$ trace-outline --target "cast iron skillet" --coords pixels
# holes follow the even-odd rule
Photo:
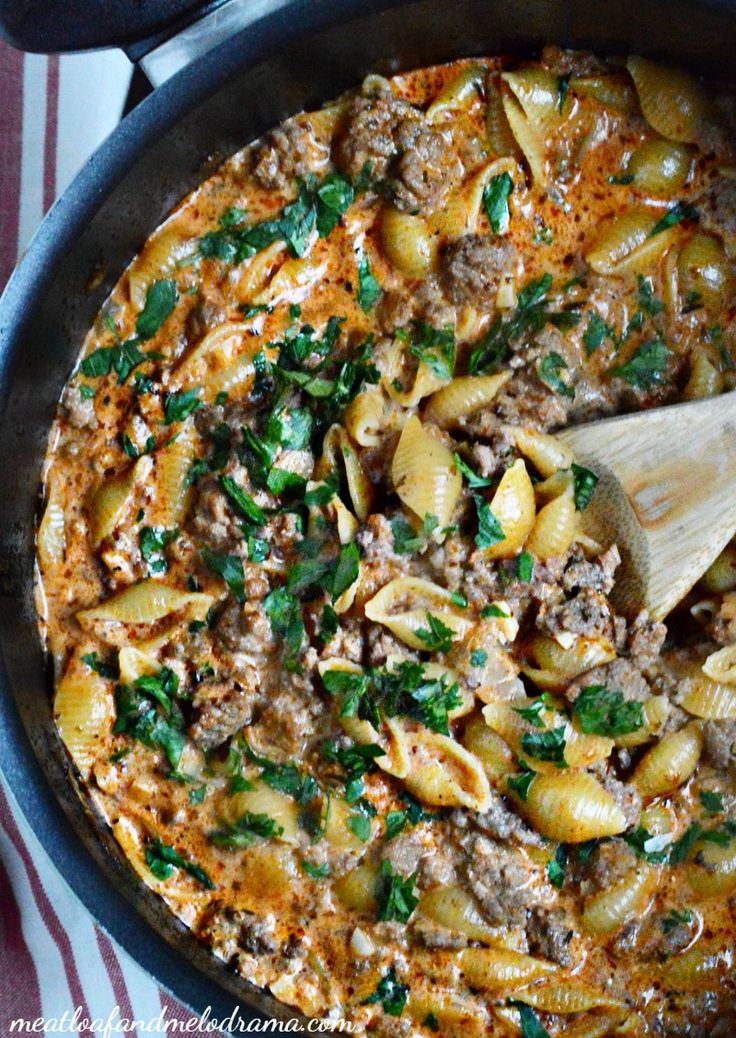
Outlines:
[[[638,52],[682,63],[706,75],[733,80],[736,45],[736,4],[731,0],[463,0],[295,0],[291,5],[231,38],[167,82],[131,114],[93,156],[45,220],[0,302],[0,587],[0,765],[23,812],[62,875],[100,924],[156,979],[198,1013],[208,1006],[222,1020],[238,1005],[283,1017],[292,1015],[271,998],[238,979],[174,919],[132,873],[108,832],[88,813],[74,791],[74,778],[51,722],[49,680],[37,635],[33,598],[33,524],[40,467],[55,406],[85,330],[124,267],[174,203],[205,176],[216,158],[226,156],[292,112],[317,105],[356,84],[369,69],[388,72],[471,54],[534,50],[547,41],[617,53]],[[17,0],[0,0],[0,14],[17,6]]]

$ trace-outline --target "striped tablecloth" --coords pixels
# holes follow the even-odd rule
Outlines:
[[[9,1038],[13,1020],[70,1020],[76,1011],[79,1019],[107,1021],[117,1013],[122,1019],[143,1021],[145,1026],[124,1032],[138,1036],[166,1032],[153,1021],[174,1020],[182,1028],[191,1015],[155,983],[98,926],[55,869],[18,810],[0,774],[0,1038]],[[44,214],[92,150],[105,138],[120,118],[131,75],[131,66],[122,53],[113,52],[57,57],[23,55],[0,43],[0,142],[3,151],[0,167],[0,289],[4,285]],[[73,1028],[63,1033],[91,1035],[91,1029]],[[185,1033],[196,1036],[212,1033],[195,1028]]]

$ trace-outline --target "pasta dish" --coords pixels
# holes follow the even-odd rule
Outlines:
[[[622,61],[547,46],[537,60],[473,59],[385,78],[377,75],[321,110],[297,115],[227,160],[150,237],[101,308],[62,396],[44,467],[36,588],[41,630],[54,669],[54,717],[77,783],[144,883],[234,971],[305,1015],[353,1021],[356,1034],[472,1036],[723,1036],[736,1021],[736,543],[728,546],[671,616],[623,615],[614,607],[619,548],[595,540],[590,523],[599,475],[579,463],[555,431],[611,414],[715,395],[736,387],[734,256],[736,252],[736,93],[634,55]]]

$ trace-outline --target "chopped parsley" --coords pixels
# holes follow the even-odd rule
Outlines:
[[[156,838],[148,842],[145,849],[145,861],[153,875],[160,880],[165,880],[170,876],[175,868],[185,872],[207,889],[215,890],[215,885],[204,870],[199,866],[187,860],[171,846],[162,843],[160,839]]]
[[[168,563],[164,552],[167,545],[177,538],[179,534],[178,528],[167,530],[161,527],[151,527],[145,526],[140,529],[139,541],[141,556],[147,564],[149,574],[161,574],[166,572],[168,568]]]
[[[80,365],[80,370],[86,377],[101,377],[114,372],[117,376],[119,385],[123,384],[135,367],[150,358],[138,348],[137,340],[133,339],[112,347],[100,347],[83,359]]]
[[[221,822],[223,828],[209,833],[209,839],[214,845],[227,849],[236,849],[247,848],[260,839],[269,839],[280,836],[283,832],[283,828],[272,818],[264,813],[245,812],[235,823]]]
[[[475,544],[482,549],[488,548],[505,539],[505,534],[499,521],[494,514],[490,507],[480,495],[474,495],[473,500],[476,510],[478,521],[478,531],[474,538]]]
[[[184,721],[176,701],[178,680],[174,672],[167,668],[163,668],[157,675],[144,675],[135,680],[132,685],[118,684],[115,689],[116,720],[112,732],[125,735],[142,743],[150,748],[159,747],[163,750],[172,771],[177,771],[184,746]]]
[[[376,887],[376,899],[378,907],[377,918],[381,921],[389,921],[393,920],[403,923],[408,921],[418,903],[419,898],[414,891],[414,875],[407,877],[393,871],[390,860],[384,859],[381,865]]]
[[[222,475],[218,478],[220,485],[231,503],[244,519],[256,526],[262,526],[266,520],[264,512],[256,503],[252,497],[246,493],[232,477]]]
[[[455,364],[455,338],[452,326],[448,326],[443,329],[437,329],[425,322],[414,321],[412,325],[412,330],[409,353],[427,365],[431,372],[441,380],[450,380],[453,376]]]
[[[284,587],[276,587],[263,599],[263,605],[269,620],[274,636],[283,642],[284,650],[284,666],[289,670],[295,670],[298,666],[298,658],[304,635],[304,627],[299,600]]]
[[[549,708],[547,695],[544,693],[540,696],[531,702],[529,706],[523,707],[512,707],[513,711],[523,718],[527,722],[538,728],[543,728],[544,726],[541,716],[544,710]]]
[[[516,571],[516,575],[519,580],[523,582],[529,582],[532,578],[534,562],[533,556],[528,551],[522,551],[516,557],[515,561]]]
[[[599,477],[592,471],[573,462],[571,466],[573,481],[575,506],[576,510],[581,512],[585,510],[592,498],[599,480]]]
[[[365,255],[361,260],[358,267],[358,278],[357,301],[362,310],[367,313],[371,310],[381,294],[381,287],[371,270],[370,264],[368,259]]]
[[[209,570],[216,575],[220,576],[225,582],[230,592],[241,605],[245,600],[243,560],[238,556],[216,554],[205,546],[201,552],[202,558]]]
[[[510,1001],[510,1005],[517,1009],[519,1013],[521,1029],[521,1038],[550,1038],[549,1032],[543,1027],[535,1011],[529,1006],[524,1003],[517,1001]]]
[[[518,294],[516,310],[510,318],[497,317],[489,330],[478,342],[471,353],[469,361],[469,374],[485,373],[499,364],[505,356],[510,343],[520,338],[525,334],[539,331],[543,328],[550,316],[545,306],[545,297],[552,284],[552,275],[546,274],[539,279],[530,281]]]
[[[678,201],[664,215],[655,225],[650,232],[649,237],[652,237],[668,229],[685,220],[696,220],[698,217],[698,210],[691,204]]]
[[[518,774],[507,776],[507,786],[513,792],[523,801],[527,800],[529,789],[531,784],[537,773],[527,765],[524,761],[520,760],[519,763],[521,770]]]
[[[175,308],[178,298],[176,283],[172,280],[158,280],[153,282],[147,291],[144,307],[138,315],[136,321],[136,332],[140,341],[145,341],[153,337]]]
[[[415,530],[407,520],[402,516],[397,516],[392,519],[390,524],[392,530],[394,551],[398,554],[412,554],[423,549],[425,542],[424,538],[419,534]]]
[[[356,838],[362,842],[366,842],[370,839],[371,831],[371,820],[369,815],[360,811],[356,811],[347,817],[345,822],[346,826],[353,834]]]
[[[560,395],[570,398],[575,397],[575,389],[561,377],[561,372],[568,369],[568,365],[562,356],[555,351],[549,351],[542,360],[538,370],[539,377],[547,386]]]
[[[117,680],[118,673],[116,668],[100,660],[97,652],[92,652],[82,656],[81,659],[87,666],[100,676],[109,680]]]
[[[507,171],[491,178],[483,190],[482,199],[482,204],[489,221],[492,231],[496,234],[505,232],[508,228],[510,219],[508,201],[513,189],[513,180]]]
[[[407,1002],[409,987],[398,982],[395,971],[392,966],[384,975],[378,984],[374,993],[364,1000],[363,1004],[370,1004],[381,1003],[384,1011],[390,1016],[400,1017]]]
[[[427,627],[420,627],[415,632],[416,636],[423,644],[428,652],[448,652],[456,635],[454,630],[443,623],[440,618],[427,611],[426,613]]]
[[[487,661],[487,653],[483,650],[474,650],[470,656],[470,664],[474,667],[483,667]]]
[[[506,612],[499,606],[494,603],[490,605],[482,608],[479,614],[481,618],[509,618],[510,614]]]
[[[612,691],[602,685],[594,685],[583,688],[572,704],[572,713],[578,722],[583,733],[612,737],[620,736],[636,731],[641,728],[644,722],[642,703],[635,701],[626,701],[621,691]]]
[[[300,863],[300,867],[305,874],[316,880],[323,879],[330,875],[330,868],[329,864],[325,863],[318,865],[302,860]]]
[[[660,925],[665,935],[669,935],[681,925],[688,926],[692,921],[692,912],[687,909],[681,911],[672,909],[660,919]]]
[[[588,321],[586,329],[582,337],[587,356],[591,356],[602,344],[605,339],[609,337],[615,344],[617,340],[615,331],[610,325],[605,322],[601,316],[593,311],[588,312]]]
[[[659,385],[663,382],[670,352],[663,341],[658,338],[648,340],[641,344],[626,363],[612,367],[609,371],[610,375],[624,379],[634,388],[644,391]]]
[[[623,839],[633,849],[637,856],[653,864],[660,864],[667,861],[671,853],[667,848],[671,841],[671,834],[652,834],[640,825],[634,829],[623,834]]]
[[[564,844],[558,844],[554,857],[547,862],[546,869],[547,877],[552,885],[558,889],[562,889],[564,882],[565,870],[567,862],[567,851]]]
[[[661,313],[664,309],[664,303],[654,297],[651,281],[641,274],[637,274],[637,285],[638,301],[639,307],[643,314],[649,317],[654,317]]]
[[[164,399],[163,409],[164,413],[164,424],[168,425],[182,421],[202,406],[202,402],[199,398],[199,389],[195,387],[181,392],[167,393]]]
[[[700,802],[707,815],[714,815],[724,812],[724,806],[723,797],[720,792],[712,790],[702,790],[699,795]]]
[[[561,726],[556,728],[540,732],[527,732],[522,735],[521,742],[521,747],[525,754],[536,759],[553,763],[558,767],[566,767],[565,756],[566,743],[565,738],[565,727]]]
[[[387,841],[392,839],[409,826],[415,826],[422,822],[432,821],[435,816],[424,811],[420,804],[407,793],[402,793],[401,798],[407,807],[387,812],[385,819],[385,837]]]
[[[454,453],[454,461],[457,469],[465,480],[469,488],[474,489],[484,488],[492,484],[494,480],[477,475],[472,469],[462,458],[458,453]]]

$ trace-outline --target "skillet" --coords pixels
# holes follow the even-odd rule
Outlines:
[[[155,979],[198,1013],[210,1005],[213,1018],[225,1019],[237,1005],[286,1019],[293,1015],[272,998],[239,979],[213,958],[135,877],[111,836],[76,796],[71,768],[51,722],[49,677],[37,635],[33,595],[33,529],[40,467],[54,408],[86,329],[121,271],[173,205],[207,175],[215,163],[294,111],[315,106],[357,83],[367,71],[389,72],[472,54],[533,50],[548,41],[617,53],[637,52],[683,64],[711,78],[733,79],[736,48],[736,4],[727,0],[518,0],[283,0],[279,4],[178,72],[130,114],[88,162],[46,218],[0,300],[0,635],[0,766],[19,805],[57,868],[94,917]],[[136,58],[193,18],[194,0],[163,0],[145,5],[135,19],[109,12],[102,0],[37,4],[0,0],[0,23],[7,39],[29,49],[74,49],[124,42]]]

